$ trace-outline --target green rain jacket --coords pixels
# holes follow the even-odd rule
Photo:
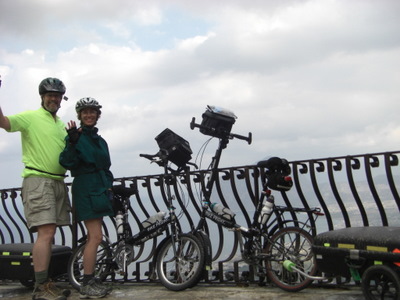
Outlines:
[[[110,170],[111,162],[108,146],[105,140],[97,134],[98,130],[97,128],[82,127],[82,132],[77,144],[73,145],[69,143],[69,136],[66,137],[66,145],[60,156],[59,162],[65,168],[71,171],[71,175],[74,179],[72,185],[72,197],[76,214],[76,220],[79,221],[113,215],[113,209],[109,197],[109,189],[111,189],[113,182],[113,175]]]

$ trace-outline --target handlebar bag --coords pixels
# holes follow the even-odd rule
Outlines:
[[[189,142],[178,135],[171,130],[167,128],[159,134],[155,139],[157,142],[161,150],[163,150],[167,155],[167,159],[171,162],[175,164],[179,167],[184,167],[186,163],[190,161],[192,153]]]
[[[207,135],[219,138],[226,138],[230,134],[232,127],[235,122],[236,117],[234,113],[226,109],[214,106],[207,106],[207,110],[203,113],[202,117],[202,121],[200,129],[200,132]]]

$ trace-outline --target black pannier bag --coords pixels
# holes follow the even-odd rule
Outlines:
[[[189,142],[184,139],[169,129],[167,128],[159,134],[155,139],[156,140],[161,151],[162,151],[166,154],[169,161],[175,164],[179,167],[183,167],[186,163],[190,161],[192,153]]]
[[[235,122],[236,117],[234,113],[226,109],[214,106],[207,106],[207,110],[203,113],[202,117],[202,121],[200,129],[200,132],[207,135],[219,138],[226,138],[230,134],[232,127]]]
[[[0,280],[6,279],[11,280],[19,280],[24,286],[33,286],[35,279],[32,258],[33,243],[14,243],[10,244],[0,244]],[[61,245],[52,245],[52,253],[48,273],[49,271],[49,277],[55,280],[59,277],[65,277],[67,273],[68,263],[72,250],[70,247]]]
[[[289,191],[293,185],[292,179],[289,175],[291,174],[291,169],[289,164],[287,160],[282,158],[276,157],[272,157],[267,160],[260,162],[258,166],[265,168],[265,173],[267,180],[267,185],[270,189],[280,191]]]
[[[372,226],[370,227],[350,227],[321,233],[315,236],[312,248],[318,267],[320,271],[330,275],[348,277],[352,276],[352,271],[355,270],[361,275],[368,267],[383,264],[392,265],[398,268],[400,261],[400,227],[378,226]]]

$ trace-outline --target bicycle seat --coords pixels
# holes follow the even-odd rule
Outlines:
[[[132,195],[136,193],[136,188],[130,187],[126,187],[122,185],[116,185],[112,187],[113,193],[122,197],[122,198],[126,198],[131,196]]]

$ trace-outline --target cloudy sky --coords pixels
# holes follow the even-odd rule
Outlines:
[[[195,156],[207,137],[188,127],[193,116],[199,123],[207,105],[216,105],[233,111],[238,117],[232,131],[239,134],[253,133],[253,143],[249,145],[242,141],[231,140],[220,166],[236,166],[253,164],[263,158],[275,155],[284,157],[291,161],[298,160],[399,150],[400,138],[400,0],[208,0],[199,1],[181,0],[101,0],[93,1],[71,0],[0,0],[0,73],[2,80],[0,103],[5,116],[40,107],[38,85],[44,77],[58,77],[66,84],[68,100],[58,112],[64,123],[75,118],[74,105],[81,97],[94,96],[103,106],[103,113],[98,125],[101,134],[109,143],[115,177],[155,174],[162,170],[139,157],[139,153],[155,153],[158,149],[154,137],[167,127],[189,141]],[[20,138],[18,133],[10,134],[0,130],[0,188],[21,186],[21,161]],[[210,144],[208,152],[215,150],[215,144]]]

